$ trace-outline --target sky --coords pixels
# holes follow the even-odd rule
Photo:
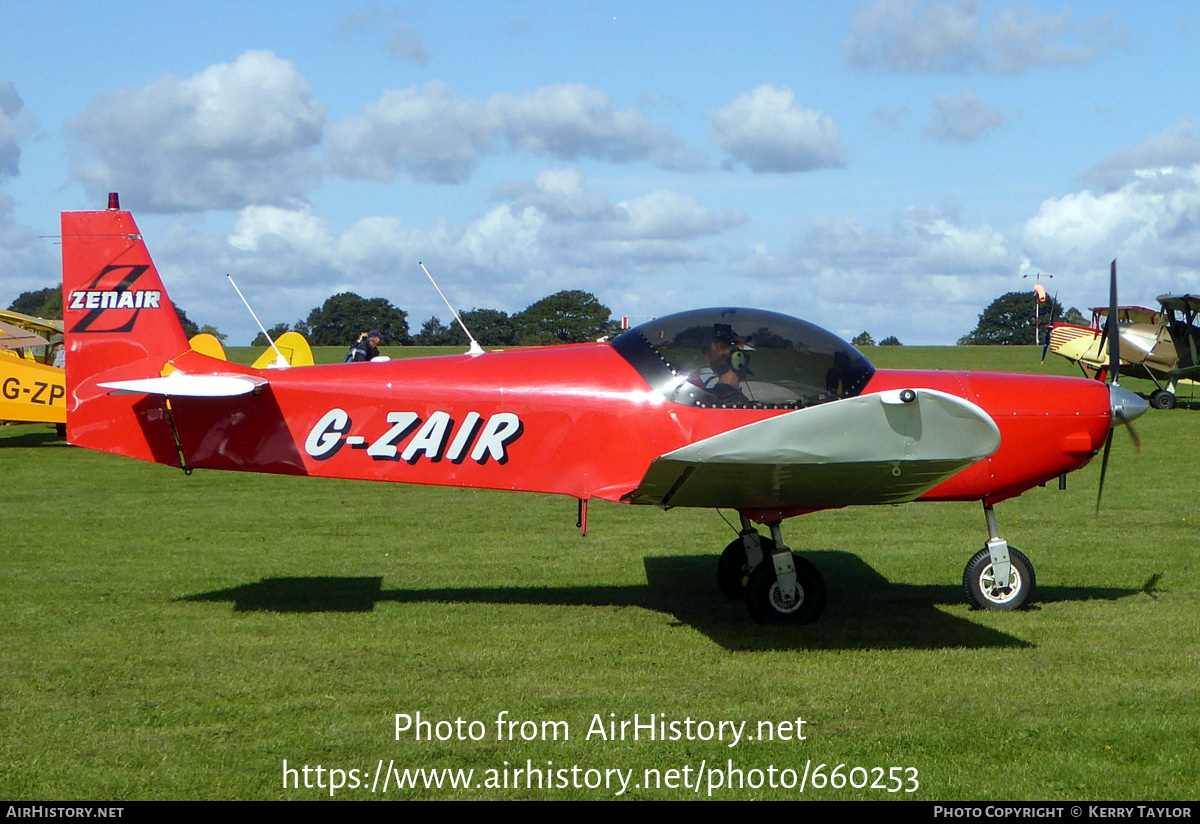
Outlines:
[[[414,333],[430,316],[450,317],[417,263],[424,262],[456,307],[517,311],[559,290],[584,289],[633,323],[677,311],[720,305],[766,308],[805,318],[849,339],[862,331],[910,344],[955,344],[996,296],[1041,283],[1067,307],[1106,305],[1108,262],[1118,259],[1122,304],[1152,305],[1161,292],[1200,292],[1200,15],[1189,2],[1100,3],[873,0],[869,2],[544,2],[533,0],[406,2],[75,2],[0,0],[0,304],[60,280],[59,211],[103,209],[112,190],[135,217],[172,298],[198,323],[215,325],[233,345],[247,345],[257,327],[224,276],[232,275],[266,325],[297,322],[336,292],[386,298],[407,312]]]

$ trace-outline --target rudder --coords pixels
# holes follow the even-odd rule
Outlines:
[[[169,360],[189,350],[188,341],[131,213],[118,209],[115,196],[110,196],[110,208],[104,211],[62,213],[63,296],[68,437],[72,443],[150,460],[159,460],[175,451],[166,408],[147,408],[145,400],[131,395],[113,395],[98,386],[98,382],[158,376]]]

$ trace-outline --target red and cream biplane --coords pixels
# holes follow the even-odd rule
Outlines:
[[[578,498],[582,528],[589,499],[670,507],[730,508],[739,511],[742,530],[718,560],[718,586],[730,597],[744,597],[752,617],[762,622],[813,622],[826,604],[826,589],[819,570],[784,546],[781,521],[826,508],[914,501],[982,501],[989,537],[963,573],[965,593],[977,608],[1008,610],[1024,605],[1036,585],[1031,563],[1000,536],[993,505],[1088,463],[1110,439],[1111,427],[1145,411],[1145,402],[1124,390],[1081,379],[991,373],[877,370],[852,346],[812,324],[773,312],[731,308],[683,312],[635,327],[611,341],[419,359],[265,370],[219,361],[190,348],[134,220],[111,197],[109,210],[62,214],[69,441],[77,445],[175,466],[552,493]]]

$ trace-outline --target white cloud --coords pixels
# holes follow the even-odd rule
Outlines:
[[[443,82],[430,82],[423,87],[386,91],[379,100],[367,106],[363,114],[331,125],[324,153],[332,172],[346,177],[387,182],[403,171],[420,181],[457,184],[470,178],[479,160],[490,152],[501,137],[517,150],[567,160],[590,157],[616,163],[647,162],[663,168],[693,168],[699,163],[669,131],[654,128],[637,112],[615,110],[606,92],[578,83],[550,85],[519,96],[499,92],[486,100],[455,96]]]
[[[935,96],[931,102],[932,110],[930,122],[922,131],[923,135],[937,141],[965,144],[979,140],[988,132],[1004,125],[1008,119],[1004,113],[978,100],[972,92],[965,91],[956,96],[946,95]]]
[[[1200,163],[1187,167],[1139,171],[1135,177],[1119,189],[1097,195],[1087,190],[1044,201],[1037,215],[1025,224],[1024,239],[1028,254],[1041,265],[1072,271],[1093,269],[1114,257],[1134,258],[1144,270],[1158,270],[1160,275],[1171,269],[1193,276],[1200,271]]]
[[[653,128],[638,112],[614,110],[607,93],[577,82],[546,86],[520,96],[499,93],[488,100],[488,110],[512,144],[530,153],[547,155],[564,160],[591,157],[618,163],[625,163],[645,160],[661,167],[669,168],[688,163],[678,140],[665,130]]]
[[[881,106],[876,108],[870,113],[873,120],[883,125],[894,128],[899,126],[902,121],[909,115],[909,107],[905,102],[892,107]]]
[[[1115,151],[1082,174],[1083,179],[1101,183],[1098,192],[1086,189],[1043,201],[1036,215],[1026,222],[1023,233],[1024,249],[1031,261],[1043,270],[1071,275],[1075,288],[1090,295],[1079,302],[1103,303],[1107,296],[1107,263],[1116,257],[1121,265],[1121,301],[1153,305],[1153,299],[1162,292],[1200,292],[1200,142],[1195,133],[1195,120],[1187,119],[1142,143]]]
[[[846,165],[838,131],[832,118],[827,113],[800,108],[791,88],[763,85],[737,97],[727,106],[713,113],[711,117],[717,143],[737,162],[743,163],[755,172],[798,172]]]
[[[919,208],[898,213],[886,225],[868,226],[851,217],[815,219],[785,250],[774,253],[760,247],[746,250],[742,258],[729,269],[729,280],[742,294],[733,298],[743,304],[775,307],[827,327],[848,339],[866,328],[878,339],[895,334],[905,343],[950,344],[973,329],[979,313],[991,298],[1010,290],[1018,262],[1003,234],[986,225],[964,226],[951,211]]]
[[[6,195],[0,195],[0,272],[4,273],[0,281],[0,308],[6,307],[22,292],[54,286],[61,281],[61,270],[60,257],[50,240],[41,238],[35,229],[17,223],[12,217],[13,201]]]
[[[0,180],[6,176],[14,177],[19,174],[20,149],[19,141],[34,133],[37,127],[34,118],[23,110],[23,102],[12,82],[0,82]]]
[[[328,166],[335,173],[349,178],[391,182],[401,169],[421,181],[445,183],[462,182],[470,177],[479,158],[490,151],[496,127],[480,100],[456,98],[444,83],[435,80],[425,86],[385,92],[379,100],[368,105],[363,114],[330,125],[325,145],[325,156]]]
[[[1187,167],[1200,163],[1200,136],[1196,134],[1197,121],[1191,117],[1165,130],[1162,134],[1153,136],[1141,145],[1123,148],[1107,156],[1080,176],[1082,180],[1099,183],[1107,192],[1116,190],[1138,177],[1146,179],[1145,173],[1158,170]]]
[[[21,292],[45,288],[53,285],[61,279],[61,269],[58,258],[49,241],[40,238],[37,231],[16,221],[13,216],[15,203],[9,195],[0,193],[0,274],[0,308],[9,305]],[[38,131],[36,121],[27,110],[13,83],[0,81],[0,182],[20,174],[21,141]]]
[[[415,31],[405,26],[401,26],[393,30],[386,40],[384,46],[389,53],[398,60],[415,63],[422,66],[428,65],[429,55]]]
[[[618,226],[617,233],[628,238],[650,238],[667,241],[685,240],[717,234],[727,229],[745,222],[745,217],[730,210],[716,213],[689,197],[668,190],[658,190],[639,198],[617,204],[618,212],[626,217]]]
[[[233,64],[217,64],[185,81],[166,76],[141,88],[129,88],[98,97],[87,110],[67,123],[66,129],[73,139],[72,172],[94,199],[109,191],[121,191],[126,203],[146,211],[180,211],[239,208],[252,203],[286,204],[295,202],[319,182],[319,163],[310,151],[319,143],[324,121],[323,107],[313,98],[307,83],[292,64],[267,51],[243,53]]]
[[[550,169],[530,181],[507,183],[497,204],[468,222],[410,226],[395,218],[373,217],[361,220],[338,234],[309,207],[293,209],[262,205],[243,208],[227,238],[205,237],[194,226],[181,223],[152,252],[168,280],[168,289],[198,322],[214,322],[240,340],[253,337],[252,323],[231,289],[214,288],[214,272],[231,272],[267,324],[298,319],[333,293],[350,290],[366,297],[383,296],[405,310],[416,324],[431,315],[445,316],[444,308],[416,264],[423,260],[458,308],[487,307],[513,312],[560,289],[581,288],[608,300],[623,294],[647,294],[660,301],[666,282],[680,278],[679,265],[709,261],[713,239],[746,220],[739,212],[712,210],[689,196],[663,189],[617,203],[590,188],[577,169]]]
[[[843,48],[851,67],[862,70],[914,74],[965,74],[978,72],[1001,75],[1016,75],[1038,66],[1087,64],[1120,41],[1122,37],[1107,17],[1100,17],[1076,28],[1070,8],[1055,15],[1038,15],[1006,9],[993,19],[984,21],[978,0],[878,0],[859,9],[851,23],[851,33]]]
[[[610,220],[613,214],[613,205],[600,193],[588,190],[584,176],[578,169],[546,169],[531,181],[506,181],[493,189],[493,199],[506,200],[519,207],[531,205],[551,218],[557,220]]]
[[[326,221],[316,216],[310,206],[299,210],[268,206],[252,206],[244,209],[239,213],[229,240],[230,245],[243,251],[252,252],[265,251],[271,247],[291,247],[315,254],[327,253],[332,247],[332,240]]]
[[[977,9],[973,3],[942,2],[919,4],[910,0],[878,0],[861,8],[852,20],[850,37],[843,47],[853,68],[894,71],[907,73],[964,72],[976,69],[983,61]]]

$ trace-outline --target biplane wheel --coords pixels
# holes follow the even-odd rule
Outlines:
[[[776,577],[776,572],[769,555],[765,555],[763,562],[752,571],[747,582],[745,594],[746,604],[752,618],[759,623],[811,623],[818,619],[826,604],[827,590],[819,570],[810,562],[803,558],[793,555],[796,578],[796,597],[790,605],[784,603]]]
[[[973,608],[997,611],[1010,611],[1020,609],[1030,600],[1036,585],[1034,569],[1030,561],[1021,552],[1010,546],[1008,550],[1010,562],[1009,583],[1005,586],[998,585],[992,570],[990,554],[986,547],[973,556],[964,569],[963,586],[967,597]]]
[[[717,566],[717,580],[720,591],[731,599],[743,599],[750,572],[742,540],[740,536],[727,546],[720,556]],[[765,558],[769,558],[775,549],[775,543],[771,538],[759,535],[760,545]]]
[[[1163,410],[1169,410],[1175,408],[1177,403],[1177,397],[1172,393],[1165,390],[1157,390],[1150,395],[1149,402],[1152,408]]]

